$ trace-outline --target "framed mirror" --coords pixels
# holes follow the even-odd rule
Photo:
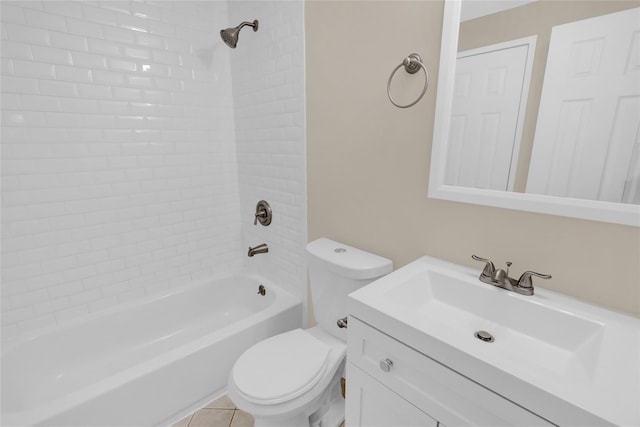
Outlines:
[[[636,226],[640,226],[640,9],[635,2],[587,1],[590,7],[582,7],[575,1],[543,1],[519,0],[507,1],[473,0],[469,2],[477,10],[470,12],[462,0],[445,0],[444,16],[429,185],[429,197],[461,202]],[[505,10],[491,9],[495,6],[512,8]]]

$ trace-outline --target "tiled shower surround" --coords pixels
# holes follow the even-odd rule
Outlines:
[[[242,30],[237,49],[231,55],[231,63],[236,126],[236,139],[242,220],[244,239],[251,247],[267,241],[274,257],[258,256],[248,259],[249,267],[254,268],[281,284],[295,283],[299,288],[294,293],[306,301],[307,266],[304,254],[306,240],[306,175],[304,73],[303,2],[232,1],[229,10],[229,19],[234,26],[243,21],[260,19],[259,30],[257,34],[247,27]],[[274,209],[274,219],[270,227],[252,226],[256,202],[265,198]],[[263,30],[269,36],[260,36]]]
[[[2,332],[5,339],[61,321],[243,267],[259,271],[299,296],[305,295],[306,277],[302,255],[306,240],[302,2],[141,1],[1,1],[2,36]],[[244,28],[235,51],[222,44],[218,30],[252,19],[260,19],[260,31]],[[255,202],[267,198],[275,213],[272,227],[252,226]],[[270,245],[270,254],[247,259],[246,247],[265,242]]]

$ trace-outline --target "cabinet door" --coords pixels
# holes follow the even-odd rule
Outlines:
[[[346,419],[346,425],[350,427],[437,427],[437,422],[419,409],[393,392],[351,363],[347,363]]]

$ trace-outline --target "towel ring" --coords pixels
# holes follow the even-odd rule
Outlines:
[[[399,108],[408,108],[419,102],[423,97],[427,90],[429,83],[429,74],[420,56],[416,53],[412,53],[407,57],[393,70],[388,80],[387,87],[387,95],[392,104]],[[392,98],[390,90],[391,82],[396,72],[403,66],[404,66],[406,72],[410,74],[415,74],[420,69],[422,69],[425,75],[425,85],[419,97],[412,103],[405,105],[399,105]]]

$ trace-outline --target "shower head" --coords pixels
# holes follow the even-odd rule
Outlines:
[[[255,33],[258,29],[258,20],[254,20],[253,22],[243,22],[236,27],[232,28],[228,28],[220,31],[221,38],[228,46],[232,48],[236,48],[237,43],[240,30],[245,26],[252,26]]]

